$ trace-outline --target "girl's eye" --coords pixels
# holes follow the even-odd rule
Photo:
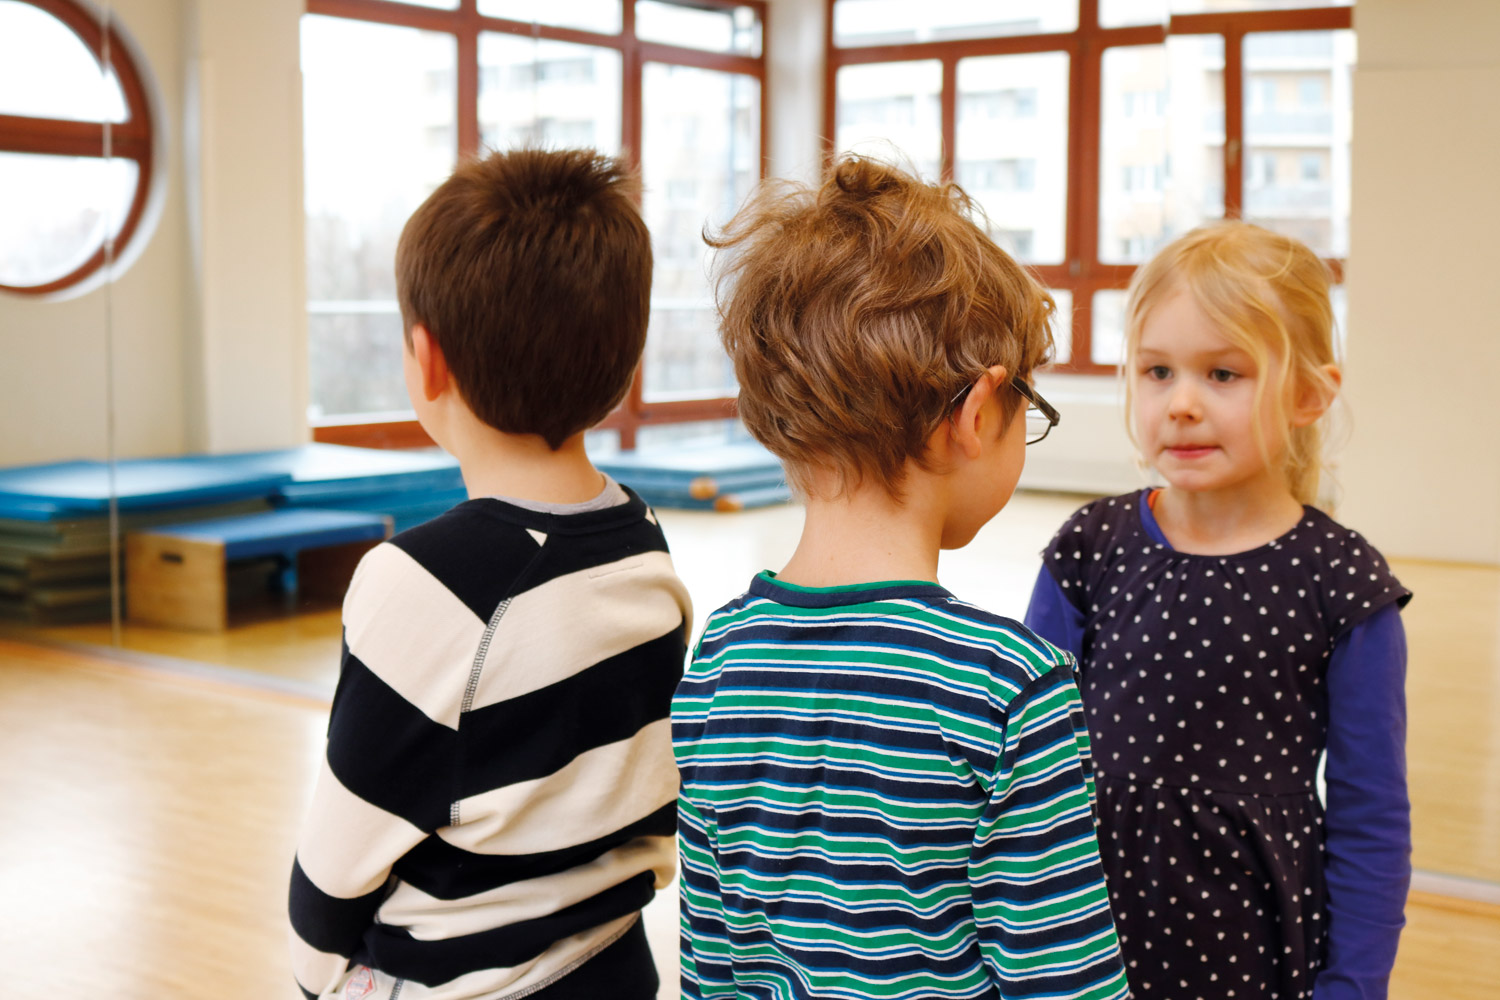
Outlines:
[[[1227,383],[1239,377],[1237,373],[1227,369],[1219,368],[1212,370],[1209,374],[1212,381],[1223,383]]]
[[[1171,373],[1170,369],[1165,366],[1159,365],[1146,368],[1146,376],[1154,380],[1164,380],[1170,377]]]

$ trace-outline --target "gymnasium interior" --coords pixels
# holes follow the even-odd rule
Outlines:
[[[0,962],[14,997],[293,997],[285,897],[298,828],[318,771],[340,657],[340,598],[359,556],[466,498],[457,465],[421,431],[406,400],[392,259],[402,223],[462,157],[520,146],[593,147],[639,166],[656,264],[646,354],[624,403],[586,437],[593,462],[652,503],[694,604],[695,624],[793,552],[803,515],[778,463],[734,418],[735,375],[719,343],[704,231],[723,224],[764,177],[817,183],[831,155],[851,150],[894,159],[930,180],[956,181],[983,209],[990,235],[1054,294],[1056,358],[1034,378],[1062,421],[1028,456],[1016,497],[966,548],[943,552],[938,578],[963,599],[1020,618],[1050,536],[1079,504],[1149,482],[1125,429],[1121,365],[1125,290],[1135,269],[1171,238],[1212,219],[1238,216],[1306,241],[1330,266],[1344,382],[1322,505],[1378,545],[1415,598],[1402,614],[1409,646],[1407,746],[1415,871],[1389,996],[1396,1000],[1500,998],[1500,333],[1493,308],[1500,152],[1500,4],[1485,0],[108,0],[0,0],[0,775]],[[666,998],[678,995],[675,886],[645,912]]]

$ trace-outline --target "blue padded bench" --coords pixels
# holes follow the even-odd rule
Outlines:
[[[313,509],[281,509],[240,516],[159,526],[126,535],[126,614],[132,622],[194,630],[222,630],[227,626],[230,600],[230,576],[233,564],[276,556],[296,565],[299,596],[336,598],[342,595],[360,555],[391,534],[391,518],[375,513]]]

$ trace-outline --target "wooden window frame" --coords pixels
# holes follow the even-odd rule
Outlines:
[[[757,79],[760,90],[760,178],[765,178],[770,127],[766,64],[769,35],[768,0],[693,0],[683,6],[731,10],[738,7],[754,8],[761,22],[760,56],[707,51],[642,40],[635,35],[635,0],[622,0],[621,32],[611,34],[483,16],[477,11],[478,0],[461,0],[457,10],[441,10],[385,0],[306,0],[306,13],[447,33],[457,38],[457,158],[472,156],[480,150],[478,41],[482,32],[494,32],[615,49],[622,54],[622,155],[639,170],[643,128],[642,87],[644,64],[650,62],[735,73]],[[643,396],[643,364],[636,372],[624,402],[595,429],[618,431],[622,449],[633,450],[640,427],[705,420],[728,419],[734,416],[733,397],[692,398],[653,402]],[[415,420],[365,422],[358,421],[321,423],[311,428],[314,441],[367,447],[410,448],[434,444]]]
[[[138,167],[136,187],[121,228],[112,240],[108,235],[91,256],[71,272],[40,285],[17,286],[0,283],[0,291],[29,296],[49,295],[85,282],[121,254],[137,233],[151,190],[154,166],[154,123],[141,71],[113,23],[106,18],[103,23],[72,0],[21,0],[54,17],[78,37],[104,70],[107,37],[108,63],[120,85],[127,115],[123,122],[94,122],[0,114],[0,152],[132,160]]]
[[[1167,25],[1099,27],[1098,0],[1079,0],[1078,28],[1071,32],[838,48],[834,43],[834,6],[840,0],[825,0],[825,92],[823,122],[826,163],[836,152],[837,73],[842,66],[935,59],[942,64],[941,119],[941,179],[952,181],[956,140],[958,61],[977,56],[1064,52],[1070,56],[1069,77],[1065,250],[1063,263],[1028,266],[1047,287],[1073,293],[1070,361],[1052,366],[1052,372],[1114,376],[1119,367],[1092,362],[1093,296],[1098,291],[1126,289],[1138,265],[1102,262],[1098,255],[1102,84],[1104,51],[1114,47],[1163,44],[1169,35],[1220,35],[1225,41],[1225,95],[1224,218],[1239,218],[1243,204],[1243,175],[1239,153],[1243,148],[1243,39],[1251,33],[1352,29],[1353,7],[1333,7],[1173,15]],[[1345,258],[1325,258],[1337,283],[1343,280]]]

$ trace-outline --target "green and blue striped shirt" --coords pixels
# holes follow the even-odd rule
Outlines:
[[[682,896],[682,997],[771,1000],[936,1000],[940,998],[1124,998],[1128,993],[1095,841],[1090,751],[1070,658],[1015,622],[963,603],[936,584],[906,581],[814,590],[783,584],[767,573],[757,577],[746,594],[712,614],[672,706],[673,742],[683,784],[679,807]]]

